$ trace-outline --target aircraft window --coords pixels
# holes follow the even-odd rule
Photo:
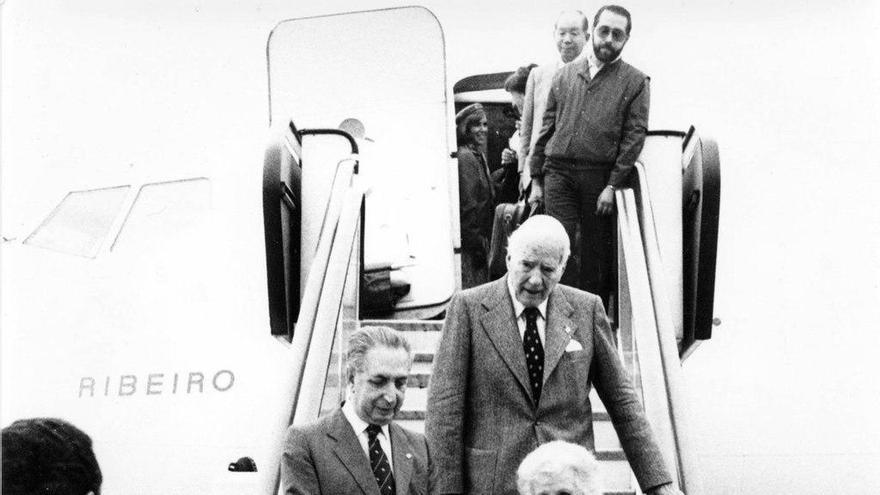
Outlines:
[[[43,222],[23,243],[65,253],[90,258],[94,258],[108,235],[131,186],[120,186],[109,188],[70,192]]]
[[[137,246],[139,250],[149,245],[166,246],[175,239],[198,237],[199,227],[203,227],[205,215],[210,207],[210,181],[206,178],[190,179],[148,184],[142,186],[110,250],[124,249],[130,246]]]

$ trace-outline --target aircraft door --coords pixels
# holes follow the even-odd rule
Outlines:
[[[392,277],[410,283],[410,293],[398,302],[394,317],[431,317],[441,312],[455,288],[453,216],[458,211],[450,193],[449,133],[443,33],[433,13],[419,6],[281,21],[273,30],[268,41],[270,120],[277,127],[293,121],[298,129],[343,127],[357,139],[360,150],[360,179],[367,184],[364,242],[364,266],[391,265]],[[344,147],[329,148],[327,139],[304,139],[302,143],[302,266],[309,267],[308,258],[315,246],[337,163],[346,157]]]

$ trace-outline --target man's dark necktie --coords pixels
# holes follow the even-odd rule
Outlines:
[[[382,448],[377,436],[381,431],[381,427],[377,425],[369,425],[366,430],[368,434],[368,443],[370,464],[381,494],[384,495],[395,495],[395,483],[388,458]]]
[[[523,337],[523,344],[528,372],[534,398],[536,403],[538,402],[541,392],[543,376],[544,352],[539,336],[537,325],[537,319],[539,312],[537,308],[526,308],[524,312],[526,323],[526,328]]]

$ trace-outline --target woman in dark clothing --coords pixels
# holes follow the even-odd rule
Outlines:
[[[487,260],[493,220],[494,196],[485,155],[488,134],[487,117],[482,105],[475,103],[464,108],[456,116],[458,148],[458,162],[461,252],[462,289],[472,287],[489,282]]]

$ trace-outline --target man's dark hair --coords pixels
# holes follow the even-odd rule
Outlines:
[[[530,71],[538,65],[533,63],[525,66],[520,67],[515,71],[505,80],[504,87],[505,91],[510,92],[514,92],[525,93],[528,78]]]
[[[598,24],[599,18],[603,12],[607,10],[614,13],[626,18],[627,22],[626,34],[629,36],[632,26],[631,15],[628,10],[621,6],[615,5],[607,5],[600,8],[597,12],[594,18],[594,29]]]
[[[2,494],[7,495],[33,495],[40,494],[73,495],[84,495],[90,492],[100,495],[102,475],[92,448],[92,441],[88,435],[68,422],[55,418],[33,418],[15,421],[2,430]]]

